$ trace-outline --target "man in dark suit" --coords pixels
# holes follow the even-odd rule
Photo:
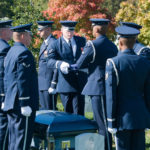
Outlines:
[[[119,35],[119,45],[120,51],[117,56],[107,60],[106,71],[105,80],[106,78],[106,98],[108,129],[111,133],[116,133],[116,148],[119,150],[145,150],[145,129],[150,127],[150,86],[150,64],[148,60],[143,57],[140,57],[136,55],[133,49],[136,40],[136,36],[140,33],[137,29],[131,27],[125,26],[120,26],[116,28],[116,31]]]
[[[13,39],[15,42],[13,46],[10,49],[5,59],[4,64],[5,69],[4,76],[5,97],[4,104],[4,109],[7,113],[8,119],[9,141],[8,149],[11,150],[29,150],[29,147],[31,142],[34,125],[35,113],[39,106],[38,99],[38,83],[37,76],[36,67],[33,55],[32,54],[27,48],[30,45],[31,41],[31,35],[30,29],[32,24],[25,24],[27,25],[22,25],[11,28],[13,32]]]
[[[88,95],[91,97],[92,106],[94,115],[94,117],[98,125],[99,130],[99,134],[105,136],[105,149],[111,149],[111,137],[112,136],[107,134],[106,126],[105,111],[105,79],[104,81],[105,75],[105,68],[106,60],[111,57],[116,56],[118,51],[117,48],[106,36],[107,29],[109,21],[108,19],[90,19],[92,23],[93,31],[93,35],[96,39],[92,41],[88,41],[82,53],[76,64],[72,65],[71,66],[72,69],[78,69],[86,67],[88,67],[89,72],[88,75],[88,80],[81,94]],[[107,144],[110,146],[110,148],[106,146],[108,145]],[[107,143],[107,139],[109,142]]]
[[[53,90],[53,91],[51,90],[57,88],[56,87],[58,75],[57,74],[57,69],[49,68],[48,69],[47,64],[48,50],[52,43],[56,40],[54,36],[51,34],[52,30],[51,29],[53,22],[54,21],[38,21],[38,33],[40,36],[40,37],[44,39],[44,40],[41,46],[39,56],[39,65],[38,76],[39,94],[41,109],[51,110],[54,109],[55,111],[56,107],[57,97],[55,91]]]
[[[145,57],[150,60],[150,48],[139,42],[137,38],[133,48],[134,52],[138,55],[141,55]],[[142,26],[132,22],[120,22],[121,25],[125,25],[131,27],[132,27],[139,30],[140,32],[140,30],[142,27]]]
[[[10,45],[7,43],[10,39],[11,41],[12,35],[12,31],[10,29],[12,21],[13,20],[10,20],[6,21],[0,21],[0,150],[7,150],[8,144],[8,121],[6,112],[3,111],[4,103],[5,94],[4,89],[4,60],[10,48]]]
[[[50,49],[49,50],[49,58],[48,65],[49,67],[58,68],[59,72],[57,88],[57,92],[61,94],[60,95],[64,109],[67,112],[84,115],[84,96],[81,95],[81,92],[86,81],[86,73],[78,71],[79,72],[69,72],[68,74],[68,69],[69,63],[76,63],[77,59],[80,57],[81,53],[86,41],[84,37],[74,36],[74,31],[75,25],[78,23],[75,21],[59,21],[62,25],[61,32],[62,30],[62,36],[52,44]]]

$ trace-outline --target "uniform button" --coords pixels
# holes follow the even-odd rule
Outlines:
[[[76,59],[73,60],[76,61]]]
[[[79,75],[78,71],[76,74],[77,75]]]

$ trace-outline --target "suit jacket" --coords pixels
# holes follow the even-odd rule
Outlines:
[[[107,58],[112,58],[110,57],[116,56],[118,51],[116,46],[105,36],[99,36],[97,39],[92,41],[93,45],[89,42],[87,42],[82,54],[76,64],[77,66],[77,68],[81,68],[88,67],[88,80],[82,92],[82,94],[87,95],[104,95],[105,93],[105,66]]]
[[[51,82],[56,82],[58,77],[57,72],[57,68],[54,72],[54,68],[48,68],[47,66],[47,62],[48,50],[52,43],[56,40],[54,36],[51,35],[48,41],[48,45],[46,45],[43,41],[43,44],[41,46],[39,56],[39,64],[38,79],[39,90],[49,90],[47,89],[51,86]]]
[[[132,49],[126,49],[125,51],[121,52],[119,52],[117,56],[113,58],[112,59],[114,63],[113,67],[113,63],[108,60],[106,67],[106,99],[108,127],[113,128],[117,128],[118,130],[122,130],[126,129],[130,130],[135,129],[142,129],[149,128],[150,126],[150,91],[150,64],[148,60],[142,57],[137,56]]]
[[[4,60],[10,48],[10,46],[5,40],[1,39],[0,40],[0,107],[1,105],[1,104],[4,100],[5,93],[4,92]]]
[[[39,106],[38,99],[38,84],[36,68],[34,58],[32,54],[22,43],[18,42],[16,42],[13,47],[9,50],[5,59],[5,72],[4,79],[5,93],[4,110],[7,111],[13,109],[20,109],[21,106],[29,106],[33,109],[31,110],[37,110]]]
[[[59,70],[58,80],[57,89],[58,93],[79,92],[79,93],[81,92],[86,81],[86,73],[80,71],[76,72],[69,72],[69,74],[63,74],[60,70],[60,66],[63,61],[64,61],[70,64],[75,63],[80,56],[82,51],[82,49],[85,45],[85,38],[77,36],[72,37],[74,38],[76,45],[76,53],[74,57],[72,50],[69,46],[67,42],[65,41],[63,37],[61,37],[52,44],[49,51],[49,56],[48,67],[58,68]]]

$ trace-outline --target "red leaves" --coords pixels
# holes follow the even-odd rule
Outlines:
[[[101,3],[103,3],[103,0],[50,0],[48,6],[49,6],[48,9],[43,12],[43,14],[48,20],[52,20],[55,21],[56,28],[59,30],[60,25],[59,22],[61,20],[69,20],[78,21],[78,23],[76,27],[76,32],[81,35],[83,35],[87,37],[92,37],[91,26],[91,22],[88,20],[91,18],[107,18],[107,15],[101,12],[107,12],[102,9],[101,8]],[[56,34],[59,36],[61,35],[59,31],[55,31],[54,34]]]
[[[96,8],[96,4],[94,2],[90,2],[89,5],[91,8]]]

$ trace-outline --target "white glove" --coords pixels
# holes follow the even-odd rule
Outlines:
[[[32,111],[31,107],[29,106],[23,106],[25,107],[21,107],[21,114],[24,116],[29,117],[31,115]]]
[[[1,107],[2,111],[4,108],[4,102],[2,102]]]
[[[113,134],[115,134],[117,131],[117,129],[115,128],[108,128],[108,131]]]
[[[62,62],[60,66],[60,69],[62,73],[67,74],[68,74],[69,70],[68,72],[68,68],[71,66],[67,63],[66,62]]]
[[[50,87],[48,90],[48,93],[51,94],[56,94],[56,89]]]

